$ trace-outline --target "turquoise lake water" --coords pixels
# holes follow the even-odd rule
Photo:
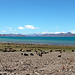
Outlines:
[[[40,44],[44,44],[57,45],[75,45],[75,37],[0,37],[0,42],[6,42],[19,43],[33,43]]]

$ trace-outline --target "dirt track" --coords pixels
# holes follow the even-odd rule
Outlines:
[[[35,52],[33,52],[34,56],[30,56],[30,53],[28,53],[29,55],[27,56],[21,55],[21,52],[5,52],[7,53],[1,52],[0,55],[0,75],[2,74],[5,75],[75,75],[75,53],[64,53],[54,52],[46,54],[42,54],[44,55],[42,57],[38,56]],[[61,57],[58,57],[58,55],[61,55]]]

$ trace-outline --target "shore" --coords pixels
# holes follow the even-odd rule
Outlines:
[[[61,46],[51,45],[35,44],[28,44],[12,43],[0,43],[0,75],[3,75],[1,74],[6,75],[74,75],[75,73],[75,58],[74,55],[75,57],[74,49],[75,51],[75,46]]]
[[[0,52],[4,52],[2,50],[4,50],[7,49],[8,52],[10,49],[13,49],[16,50],[16,52],[20,52],[21,48],[25,53],[27,49],[34,49],[32,50],[33,53],[35,51],[35,48],[37,51],[38,49],[42,49],[43,51],[50,51],[50,50],[53,50],[53,52],[55,52],[55,50],[65,50],[66,52],[71,52],[72,50],[75,50],[75,46],[63,46],[63,45],[48,45],[48,44],[30,44],[30,43],[26,43],[24,44],[24,43],[7,43],[7,42],[3,43],[2,42],[0,43]],[[3,49],[1,50],[1,49]]]
[[[43,54],[43,55],[42,57],[38,56],[35,52],[31,52],[35,55],[34,56],[30,56],[30,52],[24,52],[28,54],[28,56],[21,55],[21,52],[9,52],[11,53],[7,52],[6,53],[4,52],[0,52],[0,75],[2,74],[9,75],[74,75],[75,73],[75,53],[64,53],[60,54],[59,52],[52,52],[47,54]],[[61,55],[61,57],[58,57],[58,55]]]

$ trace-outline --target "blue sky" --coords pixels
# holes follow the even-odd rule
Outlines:
[[[75,0],[0,0],[0,33],[6,34],[7,33],[15,33],[26,34],[41,33],[53,33],[66,32],[70,32],[75,33]]]

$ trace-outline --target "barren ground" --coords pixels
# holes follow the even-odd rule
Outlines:
[[[50,52],[47,54],[43,54],[43,55],[42,57],[38,56],[35,52],[31,52],[35,55],[34,56],[30,56],[30,52],[28,53],[29,55],[27,56],[22,55],[20,54],[25,52],[0,52],[0,75],[3,75],[1,74],[6,75],[75,75],[75,53],[73,52],[74,53],[70,52],[64,52],[66,53],[62,52],[64,53],[54,52],[50,53]],[[58,57],[58,55],[61,55],[61,57]],[[27,53],[26,51],[25,53]]]

